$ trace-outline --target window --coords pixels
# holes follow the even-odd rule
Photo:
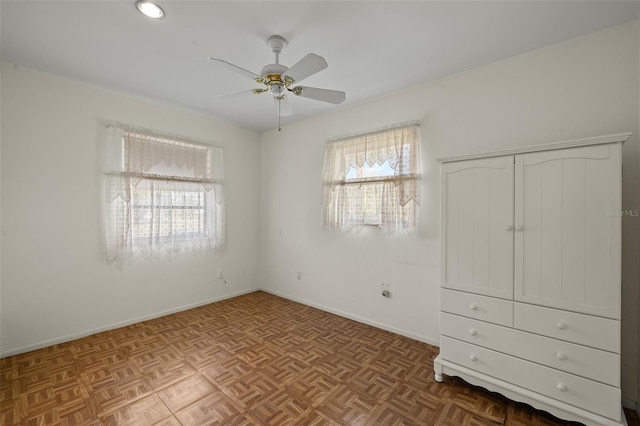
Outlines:
[[[411,233],[415,232],[417,207],[420,192],[418,123],[412,121],[360,134],[334,139],[327,144],[324,169],[324,181],[323,226],[327,229],[334,229],[348,231],[354,228],[358,230],[365,226],[378,226],[389,234],[401,232]]]
[[[132,227],[134,244],[145,244],[155,236],[160,242],[175,240],[183,241],[200,238],[206,238],[207,234],[205,215],[206,208],[205,201],[205,192],[196,187],[189,191],[183,190],[159,189],[155,190],[144,188],[133,188],[131,193]],[[156,234],[155,229],[156,224],[158,228]]]
[[[224,245],[224,191],[223,151],[221,147],[194,142],[184,138],[159,134],[116,124],[108,125],[106,189],[106,245],[108,262],[121,265],[138,257],[157,258],[220,248]]]

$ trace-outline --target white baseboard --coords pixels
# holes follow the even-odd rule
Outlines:
[[[0,358],[3,358],[43,348],[49,346],[70,341],[105,331],[111,330],[148,320],[202,306],[261,290],[258,287],[234,293],[201,301],[191,304],[185,305],[146,315],[129,319],[100,327],[51,339],[28,345],[0,353]]]
[[[419,341],[429,344],[433,346],[439,347],[439,340],[420,335],[404,330],[400,329],[363,317],[329,307],[306,300],[293,297],[287,294],[264,288],[260,288],[260,290],[268,293],[312,307],[343,317],[397,334]]]
[[[0,353],[0,358],[3,358],[39,349],[49,346],[70,341],[98,333],[122,327],[148,320],[198,307],[261,290],[274,295],[325,311],[343,317],[401,335],[419,341],[438,347],[439,345],[439,340],[420,335],[363,317],[306,300],[290,296],[290,295],[263,288],[253,288],[231,294],[209,299],[146,315],[129,319],[76,333],[71,334],[39,342],[10,350]]]

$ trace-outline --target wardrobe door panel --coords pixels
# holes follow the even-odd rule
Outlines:
[[[513,156],[487,159],[464,161],[442,165],[442,209],[443,233],[442,240],[445,262],[442,272],[442,287],[508,299],[513,298],[513,184],[514,174]]]
[[[603,145],[526,154],[516,156],[515,253],[515,298],[519,301],[619,319],[619,281],[610,281],[617,276],[620,261],[616,233],[620,218],[611,213],[620,211],[620,186],[619,145]]]

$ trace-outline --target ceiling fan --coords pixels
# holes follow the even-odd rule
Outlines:
[[[209,57],[208,60],[214,61],[237,73],[248,77],[265,86],[254,89],[249,89],[217,96],[216,98],[247,92],[258,94],[268,92],[272,95],[277,107],[278,121],[278,130],[280,130],[280,117],[292,115],[293,111],[287,97],[289,93],[299,96],[335,104],[339,104],[345,100],[345,92],[304,86],[293,86],[302,80],[328,67],[328,65],[324,58],[312,53],[308,54],[290,68],[279,63],[279,56],[281,52],[287,45],[287,41],[284,37],[277,35],[272,35],[267,42],[275,55],[275,63],[264,66],[258,74],[218,58]]]

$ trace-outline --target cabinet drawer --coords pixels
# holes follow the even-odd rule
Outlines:
[[[509,326],[513,326],[513,302],[507,300],[457,291],[441,289],[441,310],[445,312],[456,314],[493,323]]]
[[[620,404],[621,394],[619,389],[547,367],[467,343],[442,336],[441,343],[441,355],[444,359],[513,384],[615,420],[620,422],[621,416]]]
[[[532,305],[515,303],[515,327],[518,329],[596,348],[616,353],[620,352],[620,321]]]
[[[616,354],[517,330],[446,313],[441,313],[441,334],[450,337],[538,363],[550,367],[616,387],[620,387],[620,357]]]

